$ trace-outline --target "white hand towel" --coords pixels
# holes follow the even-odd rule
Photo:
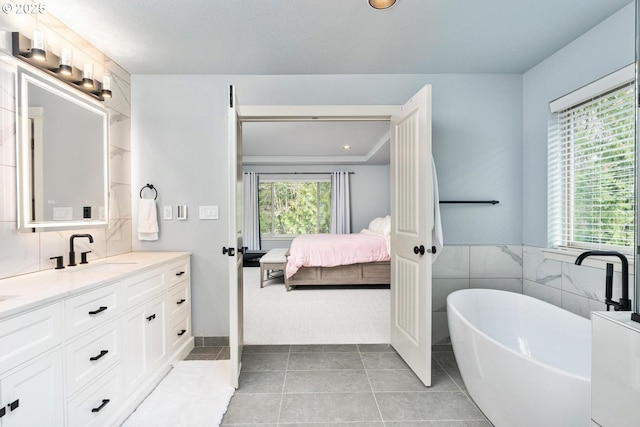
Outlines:
[[[443,234],[440,214],[438,186],[436,170],[434,161],[432,156],[432,184],[433,188],[432,193],[432,198],[434,214],[434,222],[432,232],[432,246],[435,247],[435,254],[432,255],[432,264],[439,255],[443,246]]]
[[[137,227],[138,235],[138,239],[142,241],[153,241],[158,240],[158,234],[159,228],[158,228],[156,204],[154,199],[140,199],[138,215],[138,223]]]

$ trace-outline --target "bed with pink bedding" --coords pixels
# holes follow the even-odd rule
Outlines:
[[[289,290],[292,286],[307,285],[321,285],[390,284],[389,241],[389,236],[366,229],[360,233],[346,234],[314,234],[297,236],[293,241],[289,250],[285,270],[285,284]]]

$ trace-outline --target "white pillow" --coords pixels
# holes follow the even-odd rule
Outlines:
[[[390,235],[390,217],[388,214],[387,216],[374,218],[369,224],[368,229],[373,232],[383,235]]]
[[[382,219],[381,224],[381,233],[386,236],[390,235],[391,225],[390,219],[390,215],[387,215]]]

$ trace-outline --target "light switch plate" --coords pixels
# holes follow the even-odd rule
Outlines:
[[[187,206],[185,205],[177,205],[177,219],[180,220],[186,220],[187,218]]]
[[[166,220],[172,220],[173,217],[172,212],[172,206],[170,205],[166,206],[163,206],[163,219]]]
[[[200,206],[199,209],[199,219],[204,220],[214,220],[219,218],[218,213],[218,208],[217,204],[212,206]]]

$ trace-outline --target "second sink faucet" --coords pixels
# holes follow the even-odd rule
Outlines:
[[[613,306],[615,311],[631,311],[631,301],[629,298],[629,286],[628,282],[629,276],[628,259],[622,253],[614,251],[587,251],[579,255],[575,262],[576,265],[581,265],[583,260],[590,256],[608,256],[617,257],[620,259],[622,266],[622,296],[617,303],[612,300],[613,264],[607,264],[607,269],[605,289],[605,301],[608,311],[610,306]]]
[[[69,265],[70,266],[74,266],[76,265],[75,258],[74,243],[74,239],[80,237],[84,238],[88,238],[90,243],[93,243],[93,239],[92,235],[88,234],[75,234],[70,237]]]

